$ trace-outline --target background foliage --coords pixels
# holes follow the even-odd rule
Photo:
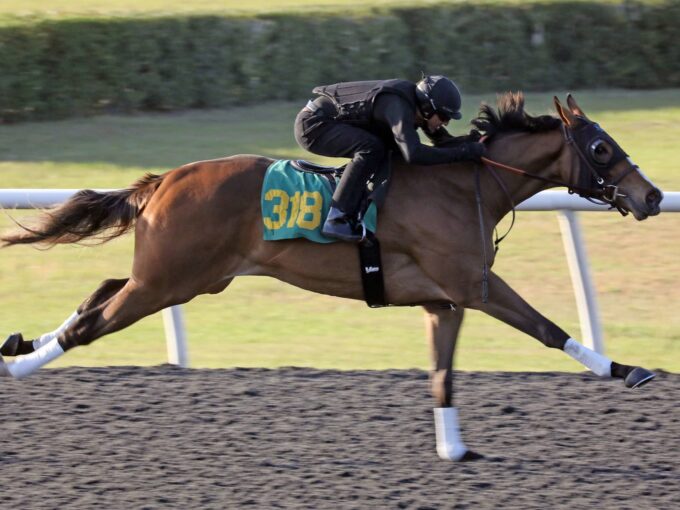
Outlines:
[[[237,14],[220,13],[130,14],[126,15],[74,14],[57,16],[47,13],[0,18],[0,120],[46,119],[97,113],[215,107],[307,97],[315,84],[358,79],[400,77],[416,79],[422,70],[452,75],[466,93],[509,89],[542,90],[553,88],[659,88],[680,86],[680,0],[642,0],[622,2],[570,1],[535,1],[521,3],[512,1],[438,2],[410,8],[403,2],[350,12],[329,9]]]

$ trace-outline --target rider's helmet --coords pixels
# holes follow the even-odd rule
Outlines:
[[[460,112],[461,104],[461,96],[457,87],[453,81],[446,77],[439,75],[425,76],[417,83],[416,92],[420,110],[425,118],[429,119],[436,113],[445,122],[451,119],[460,119],[462,116]]]

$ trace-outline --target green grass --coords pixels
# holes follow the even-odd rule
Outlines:
[[[253,108],[160,115],[112,116],[0,127],[0,187],[123,187],[147,171],[162,171],[189,161],[239,153],[258,153],[276,157],[304,156],[292,137],[292,121],[300,104],[276,103]],[[185,307],[191,363],[194,367],[303,365],[327,368],[427,367],[429,354],[424,340],[422,314],[419,308],[369,309],[362,303],[311,294],[267,278],[242,277],[220,296],[200,297]],[[616,214],[581,214],[604,326],[607,353],[617,360],[680,372],[680,317],[675,310],[680,300],[677,240],[680,236],[680,218],[670,214],[639,223]],[[22,246],[0,251],[0,326],[4,332],[20,330],[30,337],[54,329],[103,278],[127,276],[131,262],[132,238],[127,237],[98,248],[66,246],[43,252]],[[652,180],[667,190],[680,190],[680,172],[677,168],[675,142],[680,136],[680,90],[648,92],[602,91],[575,94],[585,111],[613,135]],[[541,311],[579,339],[580,333],[569,277],[554,213],[519,213],[517,226],[501,249],[495,270]],[[562,354],[484,315],[470,311],[464,325],[457,354],[457,367],[468,370],[582,370]],[[161,317],[157,315],[63,357],[56,365],[162,364],[166,359]],[[528,111],[547,113],[552,99],[551,93],[528,94]],[[493,101],[493,96],[466,96],[464,118],[472,117],[480,100]],[[0,218],[0,228],[11,225],[7,216]],[[34,212],[13,212],[18,219]],[[461,122],[454,131],[467,129]]]

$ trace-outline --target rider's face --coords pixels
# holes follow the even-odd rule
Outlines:
[[[435,113],[426,121],[427,123],[428,131],[433,132],[440,128],[440,127],[448,125],[449,119],[445,121],[441,119],[439,115]]]

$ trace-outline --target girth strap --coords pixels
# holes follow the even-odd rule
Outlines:
[[[365,237],[358,245],[361,268],[360,268],[365,301],[372,308],[387,306],[384,290],[384,276],[381,257],[379,241],[372,232],[367,231]]]

